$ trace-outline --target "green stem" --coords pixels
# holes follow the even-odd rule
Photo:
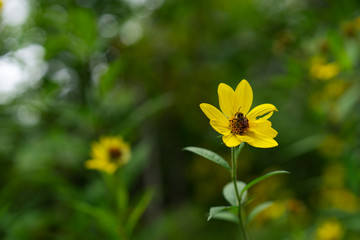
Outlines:
[[[241,197],[243,196],[240,196],[239,191],[237,185],[237,157],[236,148],[232,147],[231,150],[231,154],[232,170],[231,174],[232,180],[234,184],[235,191],[237,199],[238,211],[238,217],[241,230],[243,237],[244,240],[248,240],[248,238],[245,226],[242,215],[242,206]],[[243,147],[244,143],[240,143],[242,144],[239,146],[239,150],[240,152]]]
[[[127,193],[126,188],[116,174],[116,173],[113,174],[103,173],[103,177],[108,188],[108,193],[107,193],[110,197],[110,208],[109,210],[114,214],[116,219],[118,219],[118,229],[116,229],[116,233],[121,240],[125,240],[129,239],[129,237],[125,228],[124,229],[124,224],[126,221],[125,217],[126,217],[127,199]]]

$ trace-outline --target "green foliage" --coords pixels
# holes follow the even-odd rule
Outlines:
[[[218,206],[216,207],[211,207],[209,211],[209,214],[207,220],[208,221],[213,218],[218,219],[224,220],[226,221],[238,223],[238,219],[237,219],[236,215],[233,214],[234,210],[236,212],[238,208],[237,206]]]
[[[130,236],[134,230],[135,227],[140,219],[140,218],[146,209],[149,205],[154,195],[155,191],[154,189],[149,189],[143,194],[141,198],[132,211],[129,216],[129,217],[126,222],[125,227],[128,233],[128,236]]]
[[[235,189],[234,184],[233,182],[230,182],[224,186],[223,191],[223,195],[226,200],[233,206],[238,206],[238,202]],[[241,181],[237,181],[236,184],[241,197],[241,202],[243,205],[246,201],[247,196],[247,192],[245,188],[247,184]]]
[[[228,209],[231,207],[229,206],[219,206],[215,207],[211,207],[209,211],[209,214],[207,220],[208,221],[212,218],[217,214],[226,209]]]
[[[182,150],[184,150],[189,151],[197,154],[213,162],[214,162],[230,171],[230,166],[222,157],[215,153],[209,150],[203,148],[195,147],[187,147]]]
[[[262,203],[257,206],[253,209],[252,210],[249,214],[247,219],[247,223],[249,224],[254,220],[256,216],[260,214],[260,213],[268,208],[272,205],[272,202],[268,201],[263,203]]]
[[[248,188],[248,199],[245,208],[263,210],[252,221],[249,229],[252,239],[313,239],[326,219],[336,219],[344,232],[343,239],[359,239],[360,150],[359,119],[359,89],[360,39],[358,1],[287,1],[280,4],[265,0],[247,1],[178,1],[52,0],[9,1],[4,1],[1,11],[0,37],[0,238],[12,240],[73,239],[119,239],[123,231],[114,226],[119,219],[117,209],[126,209],[123,218],[128,217],[137,208],[132,225],[132,239],[237,239],[239,226],[218,221],[205,222],[204,206],[227,205],[221,194],[221,189],[229,180],[228,174],[213,164],[179,150],[184,146],[200,144],[224,156],[230,155],[197,106],[206,99],[213,104],[217,101],[216,88],[221,81],[233,87],[243,78],[249,81],[255,93],[253,105],[270,102],[280,110],[272,116],[272,125],[278,132],[279,147],[265,150],[245,147],[238,161],[238,178],[248,182],[262,173],[284,168],[293,173],[285,178],[276,177],[257,182]],[[91,143],[104,135],[122,135],[132,148],[132,159],[112,181],[103,179],[98,172],[85,169],[84,162],[90,158]],[[232,207],[216,213],[211,218],[236,222],[236,208]],[[339,68],[331,78],[315,70],[333,63]],[[229,170],[229,164],[211,154],[212,160]],[[152,202],[148,202],[151,190],[156,189]],[[274,201],[264,210],[263,201]],[[11,19],[23,18],[20,24],[13,23]]]
[[[246,191],[253,186],[261,181],[262,181],[272,176],[279,174],[289,173],[288,171],[278,170],[279,171],[274,171],[266,174],[253,180],[245,186],[240,190],[240,196],[245,195],[246,195]]]
[[[235,212],[234,214],[234,211],[238,211],[238,207],[232,206],[231,209],[233,211],[223,211],[218,213],[211,217],[214,219],[226,221],[231,222],[237,224],[239,223],[238,217],[237,217]]]

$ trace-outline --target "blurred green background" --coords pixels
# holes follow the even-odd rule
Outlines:
[[[79,207],[81,201],[97,209],[108,209],[109,197],[99,172],[85,169],[84,162],[89,158],[91,143],[105,135],[120,135],[132,145],[133,163],[125,167],[128,190],[134,202],[144,189],[155,188],[155,196],[136,228],[132,239],[178,240],[187,239],[240,239],[237,225],[216,220],[206,221],[209,206],[227,204],[220,191],[230,178],[227,172],[213,163],[182,150],[186,146],[196,146],[208,148],[229,159],[230,151],[210,126],[206,117],[200,110],[199,104],[205,102],[218,106],[217,85],[223,81],[234,88],[241,79],[247,79],[254,90],[254,106],[263,103],[272,103],[279,109],[270,120],[278,133],[278,147],[271,149],[244,148],[239,163],[239,178],[247,182],[269,171],[280,169],[290,171],[290,175],[273,177],[253,188],[249,193],[256,196],[254,203],[271,200],[274,204],[256,219],[249,228],[252,239],[318,239],[323,240],[360,239],[359,195],[360,191],[360,116],[359,105],[360,3],[356,0],[339,1],[331,0],[182,0],[1,0],[0,43],[0,239],[122,239],[113,235],[101,214]]]

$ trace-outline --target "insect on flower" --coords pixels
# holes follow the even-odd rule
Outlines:
[[[223,135],[222,139],[226,146],[231,147],[237,146],[242,142],[246,142],[254,147],[265,148],[276,147],[279,144],[273,139],[278,135],[277,131],[272,128],[272,124],[268,119],[272,116],[273,112],[277,110],[275,106],[271,104],[263,104],[256,107],[249,111],[253,100],[253,93],[250,85],[246,80],[242,80],[238,85],[235,91],[229,86],[223,83],[219,84],[218,88],[219,102],[221,112],[212,105],[205,103],[200,104],[200,107],[210,121],[210,125],[218,132]]]

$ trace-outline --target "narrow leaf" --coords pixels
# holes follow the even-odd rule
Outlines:
[[[90,216],[97,221],[99,227],[110,234],[115,238],[118,234],[117,230],[118,228],[118,221],[115,214],[107,209],[101,208],[82,201],[73,199],[69,199],[68,202],[69,206],[70,206],[79,212],[87,215]]]
[[[263,202],[265,203],[260,204],[253,209],[249,214],[247,221],[248,225],[249,224],[253,221],[256,216],[266,209],[271,206],[273,202],[269,201],[267,202]]]
[[[228,221],[237,223],[238,221],[236,214],[237,210],[238,212],[238,207],[236,206],[219,206],[215,207],[211,207],[210,209],[209,214],[207,221],[208,221],[211,219],[216,219]]]
[[[132,111],[132,113],[127,117],[115,128],[119,130],[119,131],[122,136],[125,136],[132,133],[132,131],[138,127],[141,123],[147,120],[152,116],[168,107],[172,104],[172,98],[170,94],[163,94],[163,95],[147,101]]]
[[[222,220],[235,223],[239,223],[238,217],[234,214],[228,211],[223,211],[218,213],[212,218],[215,219]]]
[[[148,189],[142,196],[138,203],[137,204],[132,211],[128,219],[125,227],[129,235],[130,236],[136,225],[139,220],[151,201],[154,195],[155,191],[154,189]]]
[[[233,182],[229,182],[228,185],[227,183],[223,189],[223,195],[226,200],[233,206],[238,206],[237,201],[236,191]],[[241,203],[243,203],[246,201],[247,191],[243,191],[246,185],[244,182],[238,181],[237,182],[237,186],[239,195],[241,195],[240,193],[244,192],[244,194],[242,194]]]
[[[231,170],[230,166],[227,161],[217,154],[209,150],[203,148],[195,147],[187,147],[182,150],[184,150],[189,151],[199,155],[216,163],[230,171]]]
[[[240,195],[248,189],[250,188],[259,182],[265,179],[275,175],[287,173],[288,174],[291,172],[280,170],[278,171],[274,171],[266,174],[260,177],[255,179],[246,185],[242,190]]]
[[[211,207],[209,211],[209,215],[207,219],[208,222],[211,218],[212,218],[217,214],[224,210],[225,209],[227,209],[231,207],[229,206],[219,206],[215,207]]]

